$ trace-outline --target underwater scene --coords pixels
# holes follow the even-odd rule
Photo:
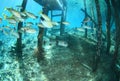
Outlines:
[[[0,81],[120,81],[120,8],[119,10],[120,4],[120,0],[0,0]]]

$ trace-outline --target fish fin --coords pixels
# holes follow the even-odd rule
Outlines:
[[[43,14],[43,11],[40,11],[39,14]]]

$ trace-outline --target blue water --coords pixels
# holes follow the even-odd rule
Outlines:
[[[90,38],[94,41],[92,41],[88,39],[84,39],[84,33],[74,30],[76,28],[80,28],[85,17],[85,13],[81,11],[81,8],[84,9],[84,4],[83,0],[66,0],[67,2],[66,22],[69,22],[69,25],[65,25],[65,31],[67,31],[67,35],[63,35],[63,39],[58,37],[60,36],[58,35],[53,35],[55,34],[57,30],[51,33],[50,34],[51,30],[49,27],[48,30],[47,35],[43,37],[44,43],[43,47],[45,52],[45,62],[43,62],[43,66],[39,63],[38,63],[36,58],[38,50],[37,45],[38,41],[37,37],[38,35],[39,29],[36,23],[40,23],[41,16],[40,13],[41,12],[43,7],[37,3],[33,0],[28,0],[25,11],[33,13],[34,15],[39,17],[36,19],[28,18],[22,23],[24,27],[26,22],[31,22],[35,24],[31,27],[36,30],[36,34],[30,33],[25,33],[25,31],[22,35],[23,52],[23,65],[22,72],[20,72],[20,64],[22,64],[22,63],[17,60],[19,59],[14,56],[17,56],[14,52],[17,38],[9,34],[7,35],[0,30],[0,81],[96,81],[92,79],[93,76],[98,77],[97,75],[95,76],[94,74],[91,78],[91,73],[92,66],[91,62],[96,54],[96,37],[91,38],[91,31],[93,34],[92,30],[88,31],[88,38]],[[22,4],[23,0],[0,0],[0,18],[2,18],[3,19],[1,23],[0,24],[0,29],[4,26],[9,26],[9,27],[14,29],[15,32],[17,32],[16,28],[17,30],[18,25],[14,26],[10,24],[9,24],[7,20],[5,20],[3,16],[3,14],[5,14],[9,16],[11,15],[9,12],[4,10],[6,8],[12,8],[17,10],[16,6]],[[106,21],[106,16],[105,14],[106,8],[104,8],[105,2],[101,2],[102,25],[102,31],[106,31],[105,23]],[[87,11],[91,17],[91,7],[93,7],[95,14],[95,21],[97,22],[95,3],[90,0],[86,0]],[[106,60],[108,59],[103,60],[104,57],[102,58],[103,62],[101,62],[100,67],[106,70],[106,64],[110,65],[111,60],[110,59]],[[61,18],[57,17],[52,20],[53,21],[59,22]],[[88,27],[92,25],[92,22],[91,21],[87,23]],[[48,15],[49,19],[51,17],[51,13],[49,11]],[[54,14],[56,14],[60,12],[61,11],[54,11]],[[12,31],[5,29],[8,33]],[[113,24],[112,29],[116,26]],[[114,49],[114,45],[112,45],[112,49]],[[100,68],[100,70],[101,74],[103,74],[101,70]],[[104,75],[101,75],[102,77],[103,79]],[[99,72],[98,70],[98,74],[99,76]],[[111,70],[109,66],[109,69]],[[104,0],[99,0],[102,1]]]

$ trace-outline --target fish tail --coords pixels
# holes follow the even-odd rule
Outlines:
[[[43,14],[43,11],[40,11],[39,14]]]
[[[2,14],[4,19],[8,18],[7,17],[7,15],[3,13]]]
[[[4,11],[8,10],[6,9],[8,8],[4,8]]]

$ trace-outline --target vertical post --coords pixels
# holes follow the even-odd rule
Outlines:
[[[107,47],[106,54],[109,54],[110,52],[111,40],[111,36],[110,32],[111,28],[110,26],[111,18],[111,11],[110,0],[105,0],[105,1],[107,5],[107,13],[106,24],[106,28],[107,32],[106,30],[107,36]]]
[[[119,0],[111,0],[111,1],[113,8],[115,15],[114,13],[115,21],[115,29],[116,27],[115,32],[116,30],[115,35],[115,49],[114,54],[113,61],[112,65],[113,63],[112,67],[116,74],[116,76],[117,80],[115,81],[119,81],[120,79],[120,75],[119,77],[120,73],[120,71],[119,73],[116,69],[116,64],[118,60],[119,49],[120,43],[120,36],[119,38],[120,34],[120,22],[119,24],[120,18],[120,12],[118,7],[119,3],[120,5]]]
[[[96,32],[94,28],[95,28],[95,23],[94,25],[93,21],[91,25],[93,26],[91,26],[94,38],[96,38]],[[95,15],[94,10],[92,5],[91,10],[91,15],[92,17],[91,18],[95,20]]]
[[[37,48],[38,46],[37,59],[38,63],[39,62],[43,60],[44,60],[44,50],[42,46],[43,41],[43,37],[45,32],[44,33],[45,29],[44,28],[40,28],[39,26],[39,31],[38,35],[37,39],[38,37],[38,43]],[[48,15],[48,10],[45,6],[43,9],[43,13],[47,15]],[[45,20],[42,18],[41,16],[41,20]]]
[[[115,49],[114,56],[114,60],[116,60],[118,55],[118,51],[120,43],[120,37],[119,39],[120,33],[120,22],[119,24],[120,19],[120,15],[118,14],[120,14],[118,9],[117,8],[117,3],[118,5],[117,1],[111,0],[114,11],[115,15],[114,13],[115,21],[115,26],[116,28],[115,37],[116,35],[115,40]]]
[[[85,12],[85,19],[87,16],[86,12],[87,14],[86,4],[86,0],[84,0],[84,6],[86,14]],[[87,32],[88,32],[86,28],[85,29],[85,36],[84,34],[85,38],[87,38]],[[87,23],[84,24],[87,25]]]
[[[62,14],[60,26],[60,35],[63,35],[65,30],[65,25],[61,22],[64,22],[66,19],[66,7],[64,5],[62,12]]]
[[[95,65],[93,69],[93,71],[96,71],[98,67],[98,64],[100,60],[101,52],[102,38],[101,34],[102,36],[102,19],[101,15],[100,8],[99,0],[95,0],[96,8],[98,21],[98,25],[97,38],[97,53],[94,59],[95,61],[94,65],[95,63]]]
[[[18,40],[17,38],[16,47],[17,57],[19,64],[20,71],[21,75],[23,77],[23,81],[25,77],[24,78],[24,73],[23,69],[24,67],[22,59],[22,33],[18,32],[19,36]],[[22,5],[22,9],[19,11],[22,12],[25,10],[27,4],[27,0],[23,0]],[[18,29],[16,30],[20,30],[23,25],[23,22],[19,22],[18,25]]]
[[[16,44],[16,48],[17,56],[18,60],[22,60],[22,33],[18,32],[19,36],[19,38],[17,40]],[[22,9],[19,11],[22,12],[25,10],[27,4],[27,0],[23,0],[22,5]],[[18,25],[18,29],[16,30],[20,30],[23,25],[23,22],[19,22]]]

